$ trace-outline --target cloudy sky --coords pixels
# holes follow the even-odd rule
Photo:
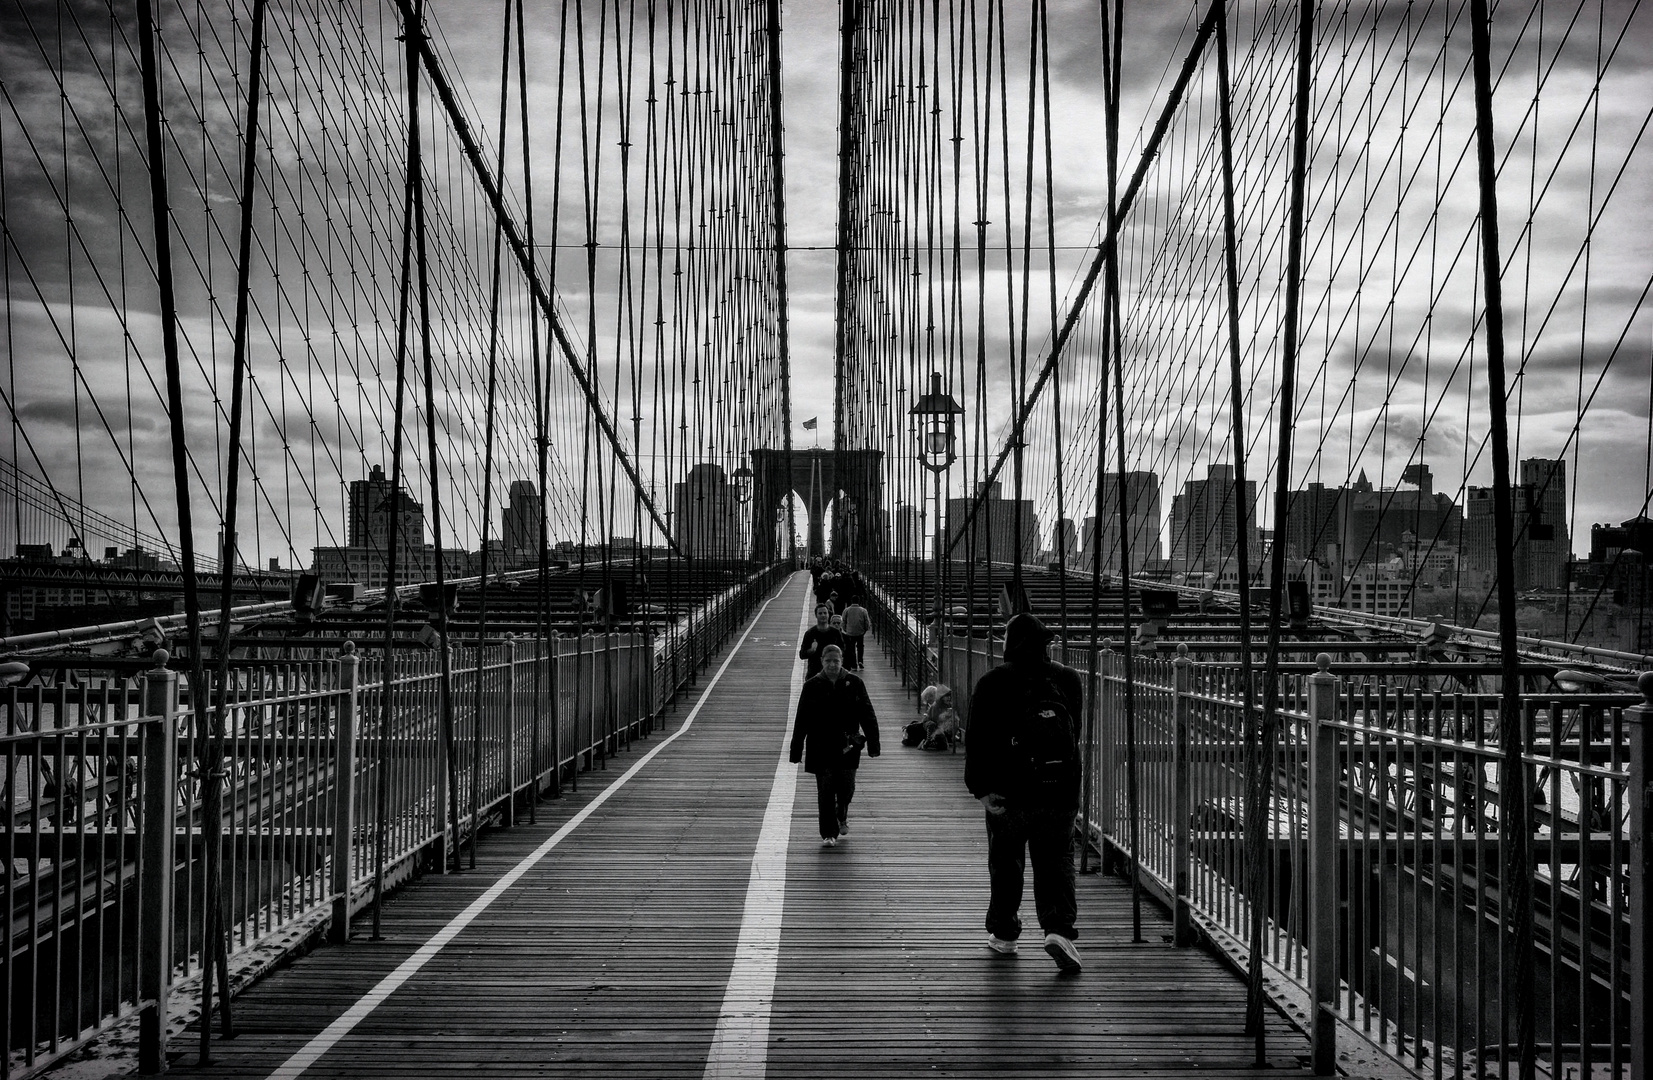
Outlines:
[[[1299,441],[1291,482],[1341,483],[1363,472],[1391,486],[1423,445],[1441,489],[1488,483],[1484,359],[1476,342],[1478,274],[1464,4],[1324,4],[1319,19]],[[1567,457],[1575,509],[1574,550],[1585,550],[1588,522],[1628,518],[1647,501],[1653,336],[1646,291],[1653,274],[1653,177],[1646,138],[1653,93],[1653,15],[1627,0],[1506,3],[1496,17],[1497,107],[1517,453]],[[165,532],[172,521],[153,303],[140,287],[147,240],[135,77],[129,62],[107,70],[108,11],[95,1],[0,0],[0,58],[7,75],[0,144],[6,172],[8,393],[17,419],[6,457],[105,512]],[[280,44],[271,91],[295,106],[273,120],[278,164],[255,289],[289,292],[254,314],[270,331],[256,346],[257,531],[261,550],[303,561],[311,544],[334,542],[343,483],[386,455],[387,370],[379,360],[357,367],[293,362],[296,348],[321,349],[315,304],[342,312],[356,300],[296,288],[295,259],[311,284],[347,250],[295,236],[290,206],[357,167],[347,204],[373,242],[349,250],[373,279],[393,282],[397,212],[394,71],[380,101],[351,82],[362,55],[395,56],[395,17],[387,3],[359,25],[298,28]],[[1205,63],[1127,229],[1138,260],[1126,268],[1129,467],[1154,469],[1170,491],[1229,455],[1212,161],[1213,70]],[[185,371],[203,519],[211,521],[222,482],[223,351],[235,169],[236,91],[245,12],[229,31],[190,37],[195,5],[162,6],[173,94],[191,93],[202,123],[192,144],[187,109],[175,108],[175,184],[200,183],[208,197],[178,228],[190,240],[180,285],[191,308]],[[783,3],[794,441],[831,440],[838,92],[838,6],[825,0]],[[1234,5],[1247,386],[1246,425],[1253,460],[1272,455],[1291,6],[1248,1]],[[1065,297],[1088,259],[1105,201],[1098,15],[1094,0],[1050,0],[1056,287]],[[1121,167],[1128,171],[1194,31],[1194,3],[1127,4]],[[428,0],[429,10],[484,141],[495,139],[501,4]],[[558,3],[530,0],[528,47],[540,228],[550,217],[549,145],[555,110]],[[1079,343],[1063,376],[1070,472],[1083,477],[1099,361]],[[953,388],[969,405],[986,398],[988,454],[999,446],[1009,401],[1002,361],[1010,334],[999,299],[989,300],[989,381]],[[437,402],[457,448],[442,469],[457,474],[478,444],[479,379],[462,365],[445,377],[450,399]],[[1019,155],[1030,8],[1006,5],[1011,157]],[[453,353],[476,352],[478,297],[467,279],[442,317]],[[526,390],[515,386],[506,478],[527,474]],[[1030,457],[1031,494],[1050,516],[1049,438]],[[1046,340],[1045,278],[1033,260],[1030,342]],[[477,533],[476,492],[455,480],[458,532]],[[331,108],[379,141],[316,128]],[[572,275],[565,293],[576,330],[584,324]],[[564,190],[565,228],[579,200],[572,181]],[[521,175],[513,165],[506,173],[520,213]],[[53,34],[70,43],[61,73]],[[198,60],[193,39],[223,50]],[[611,198],[599,231],[617,228]],[[1003,297],[1002,270],[984,291]]]

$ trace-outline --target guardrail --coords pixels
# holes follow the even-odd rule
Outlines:
[[[1237,959],[1247,955],[1253,904],[1263,905],[1261,952],[1275,983],[1313,1035],[1316,1071],[1329,1072],[1339,1038],[1363,1041],[1421,1075],[1476,1075],[1515,1066],[1516,1018],[1524,1005],[1534,1017],[1538,1064],[1552,1075],[1621,1076],[1646,1055],[1645,1011],[1641,844],[1647,764],[1641,725],[1653,717],[1653,674],[1642,675],[1643,705],[1612,695],[1525,694],[1526,774],[1507,791],[1496,736],[1500,696],[1421,684],[1414,664],[1397,673],[1411,686],[1339,677],[1323,655],[1315,673],[1282,675],[1277,748],[1270,763],[1262,894],[1253,897],[1245,831],[1246,729],[1240,672],[1230,664],[1197,664],[1184,654],[1174,659],[1134,656],[1138,853],[1142,880],[1173,912],[1175,941],[1188,943],[1196,927]],[[1086,747],[1089,827],[1105,849],[1130,857],[1122,654],[1069,650],[1068,663],[1092,675],[1092,722]],[[1533,977],[1518,981],[1502,877],[1508,844],[1526,846],[1535,905]],[[1508,836],[1500,827],[1500,801],[1518,790],[1532,802],[1528,835]]]
[[[1137,853],[1143,886],[1173,913],[1173,941],[1186,945],[1202,933],[1244,970],[1249,963],[1254,905],[1262,907],[1261,955],[1272,995],[1312,1034],[1316,1071],[1332,1072],[1339,1041],[1363,1044],[1420,1076],[1501,1074],[1518,1070],[1517,1016],[1532,1015],[1538,1067],[1556,1075],[1653,1077],[1653,993],[1648,993],[1647,874],[1643,840],[1653,822],[1653,802],[1635,794],[1652,790],[1653,672],[1640,675],[1641,705],[1625,694],[1527,693],[1522,696],[1527,768],[1518,785],[1502,785],[1498,732],[1500,664],[1422,661],[1287,664],[1279,676],[1278,733],[1268,777],[1261,893],[1254,898],[1244,813],[1247,769],[1245,694],[1237,661],[1195,662],[1186,643],[1173,655],[1142,647],[1133,651]],[[1132,857],[1124,654],[1105,648],[1067,647],[1063,659],[1088,679],[1083,815],[1090,840],[1117,866]],[[967,633],[926,642],[924,626],[875,583],[872,608],[887,652],[913,686],[937,678],[951,685],[967,733],[969,689],[1002,655],[1002,640]],[[1520,980],[1501,876],[1512,844],[1524,847],[1534,902],[1532,977]],[[1499,801],[1520,791],[1531,803],[1527,836],[1504,835]],[[1556,676],[1552,655],[1522,665],[1538,681]],[[1260,713],[1261,674],[1250,698]]]
[[[866,584],[867,606],[873,633],[905,686],[920,688],[938,680],[936,651],[926,643],[924,627],[904,606],[893,600],[885,589],[876,581],[868,580]]]
[[[450,650],[451,739],[442,722],[440,657],[434,652],[397,651],[387,673],[383,654],[361,654],[349,643],[330,657],[234,661],[220,754],[206,730],[211,709],[195,710],[163,650],[154,668],[135,678],[88,666],[75,670],[80,684],[13,686],[0,691],[4,728],[6,906],[3,990],[6,1039],[0,1078],[32,1073],[138,1011],[141,1071],[164,1069],[166,1008],[171,986],[211,960],[208,897],[215,894],[231,957],[329,911],[333,941],[347,940],[350,915],[371,903],[375,878],[448,867],[454,850],[492,820],[507,826],[549,786],[577,777],[650,732],[660,712],[786,573],[775,565],[710,599],[667,635],[591,634]],[[203,767],[216,770],[222,793],[218,829],[208,827]],[[217,836],[218,890],[209,890],[208,836]]]

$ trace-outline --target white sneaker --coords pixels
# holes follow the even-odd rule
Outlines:
[[[1013,939],[1003,939],[993,934],[989,934],[987,942],[989,949],[1001,954],[1016,954],[1018,950],[1018,942]]]
[[[1082,968],[1082,962],[1075,943],[1067,937],[1053,933],[1045,935],[1044,950],[1051,956],[1063,973],[1070,974],[1078,973]]]
[[[821,847],[826,848],[835,847],[837,843],[837,838],[833,837],[823,837],[821,840]]]

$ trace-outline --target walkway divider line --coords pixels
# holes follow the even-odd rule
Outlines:
[[[754,855],[733,965],[703,1075],[718,1080],[761,1080],[766,1075],[768,1038],[778,963],[784,909],[788,846],[799,771],[789,760],[789,746],[795,717],[794,708],[804,682],[805,662],[798,658],[794,663],[786,706],[788,716],[782,748]],[[807,589],[798,635],[808,628],[817,601]]]
[[[769,605],[794,579],[790,575],[785,583],[763,603],[725,659],[678,730],[658,742],[619,777],[571,817],[535,850],[526,856],[326,1028],[270,1074],[270,1080],[294,1080],[345,1037],[511,887],[672,742],[689,730],[734,658]]]

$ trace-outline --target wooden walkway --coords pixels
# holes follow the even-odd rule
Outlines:
[[[193,1040],[181,1040],[173,1073],[218,1077],[419,1077],[450,1073],[494,1077],[1242,1076],[1301,1071],[1307,1048],[1302,1039],[1271,1018],[1271,1070],[1252,1072],[1250,1041],[1242,1036],[1243,986],[1209,954],[1162,944],[1166,921],[1148,907],[1145,944],[1131,945],[1129,892],[1117,879],[1080,878],[1081,977],[1062,979],[1038,945],[1029,883],[1025,953],[1005,958],[987,951],[982,923],[987,891],[982,813],[962,786],[962,756],[903,748],[899,729],[916,708],[870,643],[866,678],[879,714],[885,754],[863,762],[847,840],[832,850],[818,846],[812,778],[798,773],[789,820],[781,811],[790,777],[778,771],[792,706],[789,694],[808,578],[799,574],[764,608],[707,697],[712,668],[663,734],[611,760],[607,771],[582,776],[578,793],[540,807],[539,823],[485,836],[476,872],[423,879],[386,904],[384,941],[368,941],[364,922],[349,946],[323,948],[264,981],[236,1002],[237,1038],[215,1042],[212,1066],[194,1066]],[[692,725],[621,784],[616,782],[693,714]],[[755,863],[767,810],[771,829]]]

